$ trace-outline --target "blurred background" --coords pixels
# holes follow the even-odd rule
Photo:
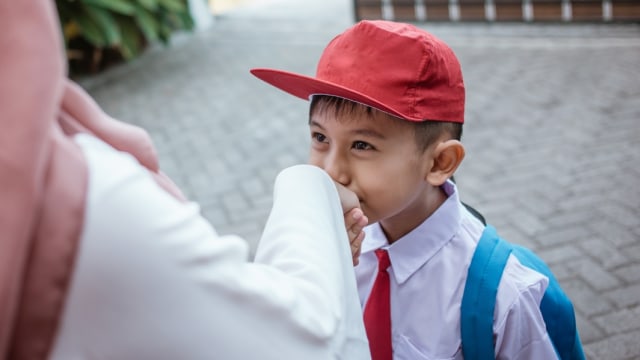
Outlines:
[[[547,261],[574,302],[585,350],[589,359],[640,359],[640,174],[640,0],[448,0],[386,1],[322,0],[136,0],[57,0],[68,48],[71,76],[90,92],[111,116],[147,128],[160,152],[161,167],[200,207],[219,232],[240,234],[254,250],[271,206],[273,178],[284,167],[306,161],[308,144],[307,103],[264,84],[248,73],[252,67],[270,67],[314,75],[316,62],[328,41],[361,18],[383,18],[416,23],[448,42],[461,60],[467,91],[467,102],[464,141],[468,154],[456,176],[463,200],[480,210],[507,240],[531,247]]]

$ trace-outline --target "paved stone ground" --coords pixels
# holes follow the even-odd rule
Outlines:
[[[448,42],[461,59],[468,93],[467,121],[463,138],[469,153],[457,176],[463,198],[483,212],[507,239],[533,247],[548,262],[575,303],[581,335],[589,359],[640,359],[640,122],[640,26],[634,25],[438,24],[423,25]],[[216,18],[213,27],[195,34],[177,36],[169,48],[154,47],[137,61],[80,81],[111,115],[147,128],[156,142],[164,169],[202,208],[219,232],[243,235],[254,249],[271,204],[271,186],[276,173],[284,167],[305,161],[309,142],[306,125],[307,103],[265,85],[248,74],[251,67],[275,67],[312,75],[323,47],[334,36],[352,23],[352,6],[349,0],[298,1],[292,0],[262,0],[239,7]]]

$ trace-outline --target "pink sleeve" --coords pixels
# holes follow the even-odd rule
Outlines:
[[[0,355],[6,353],[8,336],[17,304],[17,295],[21,288],[23,272],[22,268],[28,252],[29,240],[37,214],[36,208],[42,191],[41,187],[44,177],[51,143],[48,139],[53,120],[57,113],[62,92],[65,69],[62,43],[58,32],[51,29],[58,29],[53,1],[24,0],[19,1],[0,1],[0,21],[4,29],[0,34],[0,47],[4,49],[0,61],[0,140],[0,236],[0,316]]]

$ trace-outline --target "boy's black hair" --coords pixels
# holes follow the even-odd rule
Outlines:
[[[422,151],[426,150],[428,146],[435,142],[443,133],[448,133],[451,139],[460,140],[462,135],[462,124],[442,121],[433,121],[433,120],[418,122],[404,120],[391,115],[387,115],[400,121],[405,121],[413,124],[418,148]],[[309,117],[317,111],[328,111],[333,110],[336,117],[340,114],[349,114],[364,109],[367,115],[372,115],[374,110],[372,107],[348,100],[343,98],[327,95],[313,95],[311,101],[309,113]]]

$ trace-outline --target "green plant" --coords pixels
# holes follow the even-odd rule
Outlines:
[[[67,49],[67,53],[70,60],[82,60],[91,62],[89,71],[95,71],[104,66],[103,62],[105,54],[127,60],[136,56],[144,49],[147,44],[158,41],[167,44],[172,33],[177,30],[184,29],[189,30],[193,28],[193,20],[189,11],[187,0],[55,0],[58,11]]]

